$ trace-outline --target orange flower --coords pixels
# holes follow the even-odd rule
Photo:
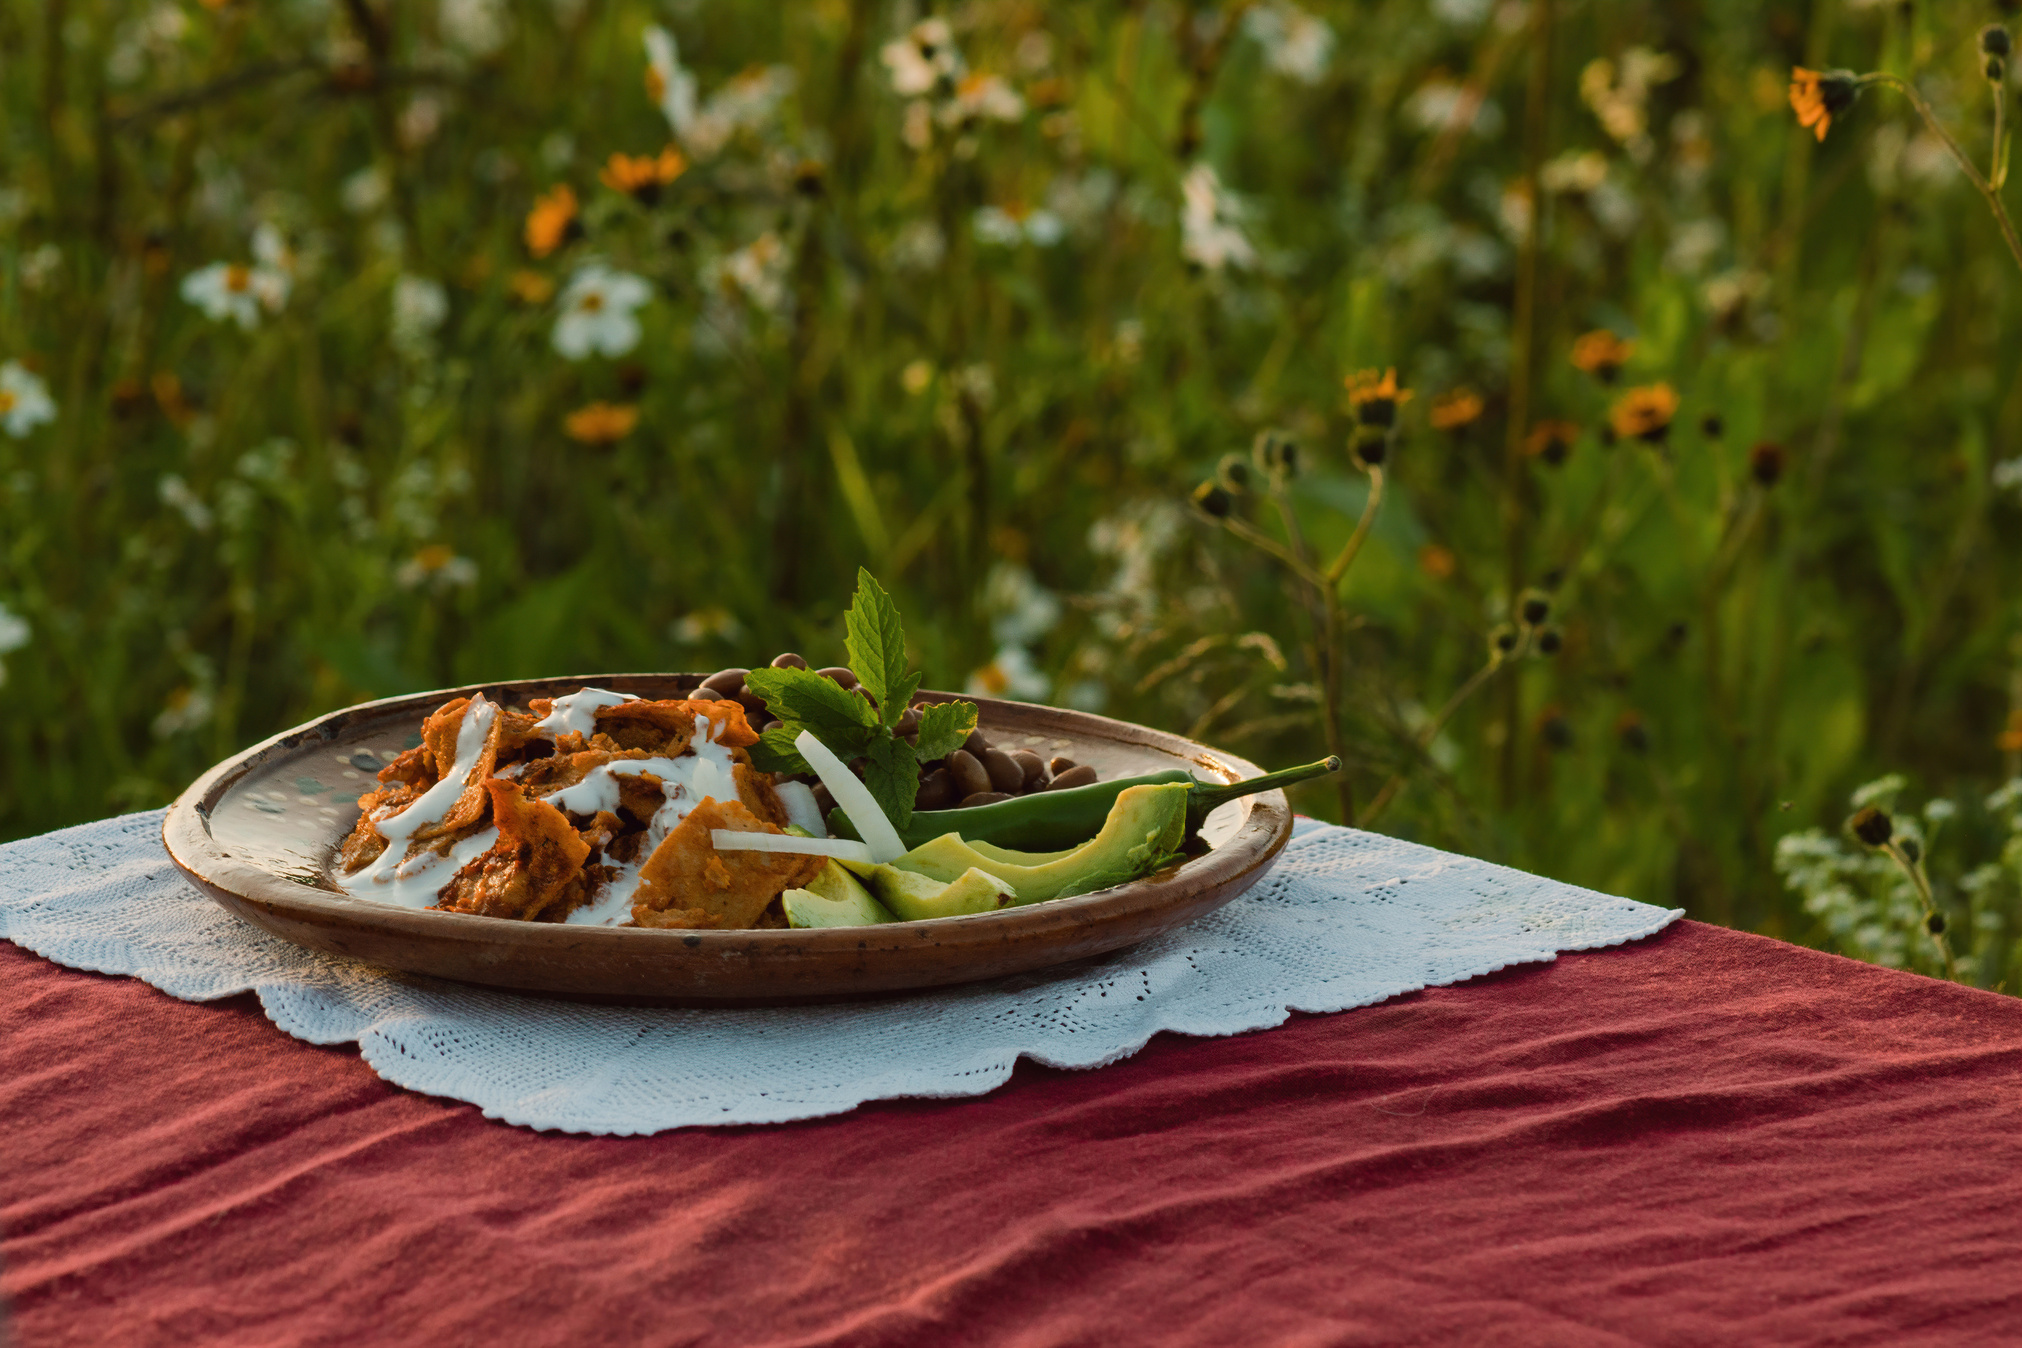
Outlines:
[[[1457,557],[1451,549],[1436,543],[1428,543],[1421,548],[1418,554],[1418,562],[1423,572],[1434,579],[1443,580],[1451,577],[1457,570]]]
[[[661,189],[675,180],[687,169],[688,163],[677,149],[670,145],[657,157],[649,156],[630,157],[620,153],[612,153],[599,178],[607,187],[626,193],[647,204],[656,200]]]
[[[538,198],[526,221],[524,235],[527,249],[536,258],[546,257],[560,247],[577,225],[578,201],[572,188],[565,183]]]
[[[1535,424],[1525,438],[1523,449],[1527,456],[1540,458],[1549,465],[1556,466],[1562,463],[1579,436],[1580,428],[1575,424],[1561,420],[1544,420]]]
[[[609,445],[621,439],[633,430],[639,418],[639,409],[633,405],[618,405],[596,402],[569,414],[565,421],[566,432],[571,438],[588,445]]]
[[[2017,709],[2010,712],[2005,730],[1997,737],[1997,745],[2004,753],[2015,754],[2022,754],[2022,709]]]
[[[1412,391],[1398,388],[1395,368],[1389,368],[1380,375],[1373,369],[1355,372],[1344,379],[1350,406],[1361,425],[1386,428],[1394,425],[1397,408],[1412,398]]]
[[[1824,140],[1834,117],[1848,110],[1857,98],[1859,90],[1858,76],[1847,70],[1814,71],[1794,66],[1789,89],[1789,100],[1801,126],[1814,129],[1817,141]]]
[[[1576,339],[1572,350],[1571,359],[1575,367],[1606,382],[1611,382],[1633,352],[1634,342],[1622,340],[1609,330],[1601,329],[1589,332]]]
[[[1435,430],[1456,430],[1480,419],[1485,405],[1481,396],[1471,389],[1462,387],[1434,398],[1430,411],[1430,423]]]
[[[1667,382],[1630,389],[1617,402],[1610,413],[1610,423],[1617,434],[1625,438],[1639,438],[1651,443],[1661,442],[1667,434],[1679,404],[1679,397]]]

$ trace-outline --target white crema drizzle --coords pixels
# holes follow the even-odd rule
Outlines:
[[[553,737],[572,732],[582,735],[586,741],[595,732],[595,714],[597,710],[640,700],[634,695],[587,687],[576,693],[553,699],[550,713],[532,728]]]
[[[445,853],[427,851],[403,861],[413,834],[425,827],[440,823],[464,792],[476,770],[497,713],[497,707],[479,694],[467,704],[458,730],[455,762],[436,784],[407,807],[373,819],[374,827],[388,839],[388,846],[375,862],[350,876],[337,875],[337,884],[353,896],[415,908],[432,906],[442,885],[467,863],[492,848],[499,836],[495,826],[456,844]]]
[[[578,800],[615,811],[619,795],[615,775],[650,774],[660,779],[664,801],[649,823],[632,865],[610,861],[616,872],[592,902],[575,908],[566,919],[568,924],[614,926],[630,920],[641,867],[670,832],[705,798],[736,799],[732,750],[713,741],[708,717],[696,716],[696,737],[691,741],[690,752],[677,759],[658,758],[614,761],[592,770],[582,783],[547,797],[556,807],[580,813],[594,812]]]

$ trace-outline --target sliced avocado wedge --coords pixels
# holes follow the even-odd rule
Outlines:
[[[891,867],[946,881],[978,869],[1009,883],[1019,905],[1089,893],[1121,884],[1153,872],[1178,853],[1184,838],[1189,787],[1182,783],[1133,786],[1119,794],[1100,832],[1092,840],[1066,853],[1034,854],[968,844],[957,834],[945,834],[899,857]]]
[[[1010,884],[975,867],[964,870],[949,883],[888,865],[873,866],[867,878],[870,890],[898,919],[910,921],[992,912],[1013,902]]]
[[[857,879],[831,860],[806,888],[786,890],[781,898],[790,927],[797,928],[845,927],[891,923],[897,920],[889,910],[876,901]]]

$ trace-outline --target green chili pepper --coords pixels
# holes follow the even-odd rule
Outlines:
[[[1188,834],[1196,832],[1211,811],[1230,800],[1330,774],[1340,769],[1340,759],[1331,758],[1233,783],[1204,783],[1180,768],[1058,791],[1046,791],[981,806],[939,811],[915,811],[910,825],[898,831],[909,850],[951,831],[968,840],[1021,851],[1046,852],[1076,847],[1098,834],[1119,794],[1131,786],[1190,782],[1187,818]],[[840,808],[828,814],[828,826],[835,836],[856,839],[859,834]]]

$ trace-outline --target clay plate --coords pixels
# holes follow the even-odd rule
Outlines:
[[[199,888],[241,919],[303,947],[408,972],[521,991],[628,1004],[779,1004],[880,994],[1006,976],[1118,950],[1217,909],[1257,882],[1289,839],[1292,814],[1281,791],[1263,793],[1222,806],[1202,831],[1211,849],[1155,876],[1095,894],[970,916],[865,928],[686,932],[533,923],[397,907],[349,897],[329,881],[335,848],[357,821],[356,799],[383,758],[415,742],[422,717],[449,699],[478,692],[510,706],[592,685],[654,698],[684,696],[703,675],[590,675],[475,686],[387,699],[339,711],[268,740],[212,768],[181,795],[165,817],[164,842],[171,857]],[[1093,764],[1105,780],[1180,766],[1207,780],[1238,780],[1260,774],[1250,763],[1149,728],[1061,709],[975,697],[984,731],[994,742]]]

